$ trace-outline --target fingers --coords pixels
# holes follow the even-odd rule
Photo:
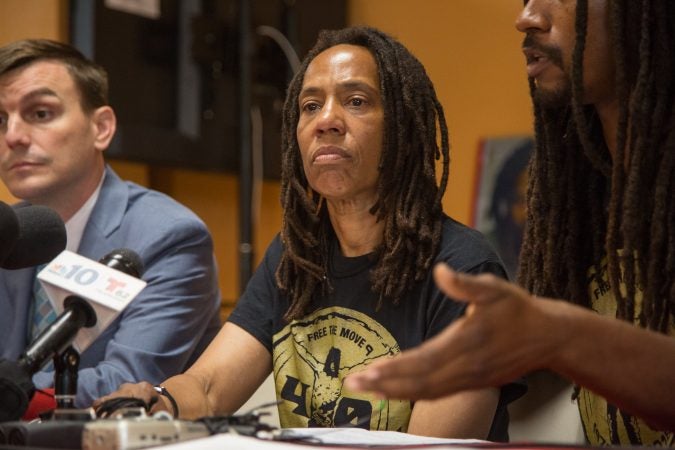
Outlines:
[[[451,393],[464,388],[465,386],[459,375],[452,375],[456,362],[448,358],[448,347],[444,340],[451,338],[455,330],[445,329],[443,341],[435,338],[414,349],[408,350],[390,359],[375,362],[363,371],[349,375],[346,380],[346,388],[356,391],[369,391],[380,397],[413,399],[430,398]],[[441,382],[442,379],[454,380],[450,382]]]
[[[378,397],[382,398],[403,399],[410,399],[414,400],[432,398],[449,394],[461,389],[456,388],[450,383],[440,383],[435,379],[441,374],[440,367],[435,371],[400,371],[402,361],[407,368],[411,365],[403,360],[403,356],[382,363],[379,367],[370,367],[362,372],[349,375],[345,382],[348,389],[361,392],[371,392]]]
[[[141,382],[136,384],[128,383],[121,384],[118,390],[106,396],[104,396],[94,401],[92,405],[95,409],[105,402],[114,398],[127,397],[140,399],[147,403],[156,402],[158,395],[151,384],[147,382]]]
[[[494,301],[506,296],[519,295],[527,295],[527,293],[515,285],[493,275],[488,273],[478,275],[474,275],[457,272],[444,263],[440,263],[435,266],[433,271],[434,279],[437,285],[442,292],[454,300],[475,303],[484,303]]]
[[[379,398],[417,398],[419,387],[417,379],[413,374],[394,374],[390,372],[397,369],[398,358],[396,358],[396,363],[392,368],[390,364],[395,360],[384,362],[375,367],[375,363],[364,371],[348,375],[345,381],[345,386],[350,390],[360,392],[370,392]]]
[[[374,363],[362,372],[348,377],[346,387],[360,391],[372,391],[382,397],[421,399],[451,394],[461,390],[492,385],[502,372],[491,369],[495,360],[504,353],[504,336],[511,336],[508,327],[518,322],[529,295],[526,291],[491,274],[472,275],[457,273],[444,264],[438,264],[434,269],[434,278],[440,290],[453,299],[470,303],[467,314],[450,325],[438,335],[414,349],[408,350],[390,360]]]

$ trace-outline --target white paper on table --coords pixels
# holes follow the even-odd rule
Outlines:
[[[380,446],[403,446],[407,448],[418,445],[423,446],[431,445],[435,448],[451,448],[455,450],[469,449],[474,444],[486,444],[488,441],[476,440],[433,438],[392,431],[370,431],[358,428],[289,428],[275,431],[287,437],[294,435],[298,437],[312,438],[318,445],[330,445],[350,446],[354,448]],[[225,433],[203,438],[155,448],[153,449],[180,450],[289,450],[308,449],[308,443],[298,443],[270,440],[238,435],[234,433]]]

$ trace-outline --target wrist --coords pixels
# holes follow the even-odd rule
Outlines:
[[[578,339],[584,339],[584,334],[582,329],[580,329],[583,316],[580,319],[579,315],[587,312],[578,306],[561,300],[555,300],[549,299],[549,306],[546,310],[545,327],[548,331],[549,343],[547,351],[548,359],[547,368],[552,370],[564,376],[568,376],[569,367],[578,364],[576,352]]]
[[[156,385],[152,387],[158,394],[168,400],[174,420],[179,418],[179,410],[178,405],[175,399],[165,387],[161,385]]]

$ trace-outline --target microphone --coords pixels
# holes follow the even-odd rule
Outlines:
[[[32,206],[26,205],[8,208],[3,202],[0,206],[0,229],[3,235],[0,241],[3,247],[0,251],[0,268],[13,270],[25,268],[47,263],[53,259],[66,248],[66,235],[65,224],[57,213],[48,207],[36,205]],[[17,222],[18,235],[11,236],[13,220],[11,216],[12,212]],[[8,236],[4,236],[6,227],[9,232]]]
[[[145,268],[141,258],[136,252],[125,248],[121,248],[112,251],[104,256],[99,261],[99,263],[111,268],[119,271],[136,278],[140,278],[144,272]]]
[[[20,358],[18,364],[31,374],[37,373],[52,356],[60,354],[69,345],[79,330],[84,327],[89,328],[95,326],[97,322],[97,316],[90,303],[79,297],[72,295],[64,299],[64,310],[33,342]],[[144,269],[142,261],[139,255],[130,249],[116,249],[107,254],[99,260],[99,263],[137,278],[143,273]]]
[[[4,202],[0,202],[0,262],[4,261],[10,253],[19,237],[19,223],[16,214],[12,208]]]
[[[28,373],[33,374],[39,371],[49,358],[59,354],[68,347],[79,330],[84,327],[88,328],[94,326],[97,321],[96,313],[89,303],[83,299],[75,296],[69,296],[64,301],[64,311],[44,330],[38,336],[24,353],[18,361],[18,365]]]
[[[18,420],[27,408],[35,392],[35,387],[32,381],[31,376],[42,368],[48,359],[57,355],[69,346],[71,342],[81,328],[94,326],[97,321],[96,313],[90,304],[85,300],[72,294],[64,300],[64,310],[53,323],[42,332],[21,356],[18,362],[0,360],[0,421]],[[136,277],[140,276],[144,270],[141,258],[133,251],[126,249],[116,249],[104,256],[99,262],[107,266]]]

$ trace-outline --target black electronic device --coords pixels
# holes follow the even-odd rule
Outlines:
[[[0,423],[0,445],[3,449],[7,446],[58,449],[82,449],[82,436],[84,428],[86,422],[80,421],[74,421],[52,420],[54,421],[36,422],[14,421],[10,422]]]
[[[71,0],[71,42],[85,54],[103,66],[109,73],[110,101],[118,116],[118,131],[106,155],[111,158],[137,161],[158,165],[211,170],[238,173],[240,165],[238,92],[239,88],[239,43],[238,0],[160,0],[156,11],[128,6],[131,2],[107,2],[103,0]],[[275,29],[287,41],[301,59],[314,43],[320,30],[341,28],[346,25],[346,0],[258,0],[250,3],[250,32],[253,42],[251,60],[251,103],[261,129],[263,172],[266,178],[280,178],[281,111],[287,85],[294,73],[282,46],[263,29]]]

